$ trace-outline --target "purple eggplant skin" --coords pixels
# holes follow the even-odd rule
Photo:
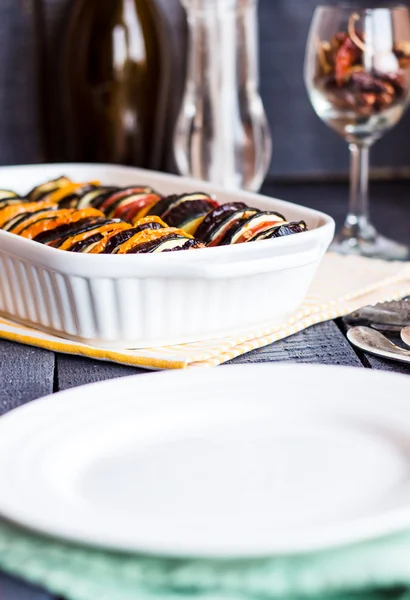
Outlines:
[[[135,234],[134,229],[129,229],[127,230],[123,230],[113,235],[108,239],[105,247],[102,253],[105,254],[112,254],[121,244],[125,242],[129,239]]]
[[[233,237],[238,231],[239,230],[247,223],[248,219],[244,218],[242,218],[232,224],[225,233],[223,237],[217,245],[220,246],[230,245]]]
[[[59,248],[67,241],[71,238],[82,233],[83,233],[97,229],[104,225],[108,225],[114,223],[118,223],[121,221],[118,219],[110,219],[99,217],[89,219],[88,224],[86,223],[78,229],[74,227],[69,231],[57,238],[57,243],[53,246]]]
[[[171,195],[163,197],[153,206],[151,208],[148,212],[146,216],[157,216],[161,217],[162,214],[169,209],[170,206],[177,200],[179,196],[174,194],[175,195]]]
[[[221,220],[216,227],[212,228],[205,240],[203,240],[207,245],[212,246],[217,245],[217,246],[229,244],[232,237],[241,226],[252,216],[260,214],[260,210],[247,208],[231,212],[222,219]]]
[[[70,194],[62,198],[61,200],[57,201],[59,208],[76,208],[80,199],[88,193],[99,188],[92,184],[84,186]]]
[[[111,186],[97,186],[89,190],[78,196],[77,208],[79,205],[82,209],[90,207],[94,207],[94,202],[98,202],[103,195],[104,197],[112,192],[117,189]],[[91,198],[86,196],[90,196],[91,194]]]
[[[267,220],[271,217],[278,218],[278,217],[284,220],[283,216],[276,212],[266,211],[260,211],[251,216],[243,218],[238,221],[231,226],[227,231],[222,239],[217,246],[226,245],[230,245],[238,242],[233,239],[237,234],[240,234],[242,229],[247,227],[249,223],[258,219],[262,218]],[[272,223],[270,228],[267,227],[264,231],[278,226],[279,223]]]
[[[90,206],[94,208],[99,209],[100,205],[110,196],[114,193],[118,193],[116,192],[120,189],[116,187],[112,187],[112,188],[102,190],[101,193],[91,200],[90,205]]]
[[[182,236],[173,234],[169,234],[158,239],[139,244],[137,244],[127,252],[127,254],[144,253],[152,253],[165,242],[176,239],[181,240],[181,245],[184,245],[184,240],[187,240]]]
[[[112,236],[108,240],[105,248],[102,253],[106,254],[110,254],[114,253],[117,248],[128,240],[136,234],[144,230],[148,229],[155,230],[164,228],[160,223],[155,222],[151,222],[142,224],[134,228],[123,230]]]
[[[195,239],[188,239],[183,245],[183,246],[170,249],[166,249],[162,252],[172,252],[181,250],[196,249],[205,248],[205,245],[201,242]]]
[[[176,227],[183,228],[184,224],[192,220],[208,213],[214,208],[214,203],[207,200],[187,200],[170,209],[166,216],[166,222],[169,227]]]
[[[34,241],[45,244],[50,243],[61,238],[61,243],[63,243],[67,238],[87,231],[106,222],[106,219],[102,217],[87,217],[72,223],[67,223],[50,230],[44,231],[35,236]]]
[[[42,213],[47,212],[51,210],[55,210],[59,207],[55,206],[55,207],[44,208],[40,210],[32,212],[21,213],[13,217],[3,224],[2,229],[12,232],[16,226],[22,224],[26,220],[35,215],[39,215]]]
[[[66,184],[70,183],[70,179],[63,175],[61,176],[36,186],[29,191],[26,195],[28,201],[39,201],[47,195],[61,188],[62,179],[65,185]],[[53,184],[50,188],[50,184]]]
[[[244,210],[248,208],[244,203],[238,202],[227,203],[220,206],[209,213],[198,227],[195,233],[196,238],[204,242],[211,236],[213,231],[221,225],[225,220],[228,217],[233,213],[240,210]]]
[[[96,233],[93,235],[91,235],[86,238],[75,243],[67,249],[67,251],[74,252],[82,252],[84,248],[95,243],[99,242],[103,237],[104,236],[100,233]]]
[[[26,203],[28,202],[27,198],[19,197],[17,197],[13,196],[15,197],[3,198],[0,202],[0,210],[9,206],[16,204]]]
[[[174,204],[182,205],[186,203],[180,201],[184,199],[188,202],[192,202],[197,200],[206,201],[212,201],[209,195],[202,192],[194,192],[189,194],[181,194],[179,195],[175,194],[164,197],[155,204],[149,211],[146,216],[158,216],[161,218],[167,217],[166,221],[168,225],[168,213],[172,210]]]
[[[255,241],[269,239],[291,235],[296,233],[300,233],[307,230],[306,224],[303,220],[299,222],[291,222],[284,225],[279,225],[271,228],[262,232],[256,236],[252,238],[248,241]]]

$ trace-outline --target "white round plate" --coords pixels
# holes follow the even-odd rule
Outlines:
[[[0,419],[0,515],[43,533],[89,544],[125,550],[184,556],[260,556],[312,550],[360,540],[410,526],[410,378],[360,369],[289,364],[230,366],[207,370],[141,375],[77,388],[27,404]]]

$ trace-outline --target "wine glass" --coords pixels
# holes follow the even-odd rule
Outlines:
[[[308,39],[305,63],[305,81],[311,102],[318,116],[348,142],[351,156],[350,179],[350,196],[348,212],[343,228],[336,236],[332,249],[347,254],[356,254],[387,259],[405,259],[409,257],[409,248],[379,234],[369,220],[368,203],[369,149],[382,135],[398,123],[408,105],[410,97],[410,9],[404,6],[384,5],[367,9],[356,5],[344,3],[331,6],[319,6],[315,11]]]

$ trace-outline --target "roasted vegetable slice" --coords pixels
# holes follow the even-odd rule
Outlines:
[[[127,221],[131,222],[141,219],[140,214],[145,211],[146,213],[146,209],[156,204],[162,197],[155,193],[145,195],[141,195],[137,200],[136,198],[129,202],[125,201],[126,202],[120,204],[115,210],[114,215]]]
[[[96,226],[85,231],[72,236],[69,236],[61,243],[57,247],[63,250],[86,253],[91,252],[96,245],[106,236],[113,232],[125,229],[130,228],[129,224],[116,219],[108,220],[108,219],[104,222],[96,224]]]
[[[285,221],[281,216],[276,213],[263,212],[259,212],[248,218],[244,218],[231,226],[220,241],[218,245],[227,245],[247,242],[249,240],[258,234],[266,230],[270,229],[274,226]]]
[[[43,209],[32,213],[21,214],[19,219],[11,226],[7,229],[12,233],[26,237],[31,239],[30,234],[31,229],[34,225],[36,227],[36,231],[35,235],[48,228],[48,222],[50,221],[54,222],[63,219],[66,223],[75,209],[63,209],[59,210],[47,209]]]
[[[44,200],[49,200],[58,204],[62,207],[78,207],[79,200],[85,193],[94,189],[99,186],[99,182],[90,182],[76,183],[72,182],[55,190],[43,197]]]
[[[116,253],[116,249],[122,244],[138,233],[144,230],[156,230],[168,227],[159,217],[152,216],[154,217],[147,217],[137,222],[136,226],[133,227],[129,224],[129,228],[114,233],[106,237],[93,249],[93,253]]]
[[[119,246],[116,253],[121,254],[129,253],[132,249],[141,244],[155,240],[161,239],[161,238],[171,234],[176,236],[180,236],[186,239],[192,239],[192,236],[190,236],[181,230],[176,228],[165,228],[158,230],[144,230],[137,233],[124,243]]]
[[[68,224],[72,227],[78,221],[94,217],[104,217],[103,213],[94,209],[77,210],[75,209],[62,209],[60,210],[51,212],[49,211],[43,214],[38,218],[30,221],[25,224],[19,226],[18,231],[13,228],[13,233],[18,233],[24,237],[31,239],[37,238],[40,234]]]
[[[41,210],[57,210],[59,205],[47,201],[45,202],[40,202],[20,203],[7,206],[0,210],[0,227],[8,231],[19,217],[19,215],[27,214],[37,212]]]
[[[124,210],[128,207],[135,204],[142,208],[148,204],[160,198],[150,187],[136,187],[126,188],[115,192],[106,197],[101,204],[97,206],[108,216],[115,216],[119,218]]]
[[[66,176],[62,176],[56,179],[48,181],[35,187],[27,194],[27,198],[31,201],[39,201],[43,199],[47,195],[55,191],[72,183],[70,179]]]
[[[5,198],[1,200],[0,201],[0,210],[9,206],[13,206],[15,205],[27,203],[27,199],[17,196],[13,197]]]
[[[206,237],[201,240],[209,246],[218,246],[224,239],[225,235],[230,235],[227,233],[235,230],[236,226],[240,224],[252,216],[258,213],[257,209],[246,208],[231,212],[222,219],[218,219],[216,225],[208,231],[208,233]]]
[[[46,230],[33,237],[34,241],[55,247],[57,247],[67,239],[76,235],[87,231],[94,228],[98,225],[106,222],[106,217],[86,217],[75,222],[69,222],[54,226],[52,229]]]
[[[194,235],[196,230],[207,214],[219,206],[210,196],[202,193],[195,193],[197,194],[179,196],[160,217],[165,219],[169,226],[178,227],[182,228],[186,232]]]
[[[118,189],[117,187],[109,186],[97,186],[93,188],[88,190],[83,193],[79,199],[77,204],[77,208],[80,209],[91,207],[96,208],[95,204],[97,204],[100,199],[107,196]]]
[[[0,200],[8,199],[17,198],[19,197],[17,193],[11,190],[5,189],[0,189]]]
[[[153,202],[145,208],[145,214],[141,215],[141,217],[149,215],[154,216],[158,216],[162,218],[162,216],[175,201],[177,200],[178,196],[176,195],[168,195],[170,196],[165,196],[155,202]],[[138,218],[138,215],[135,215],[135,218]]]
[[[84,253],[90,253],[95,246],[97,244],[104,238],[103,234],[97,231],[91,234],[87,237],[79,240],[71,245],[67,250],[71,252]]]
[[[128,251],[127,254],[144,253],[150,253],[167,252],[186,249],[205,247],[203,244],[193,239],[188,239],[182,236],[171,233],[160,238],[151,240],[135,246]]]
[[[299,233],[307,229],[305,222],[287,222],[281,214],[269,211],[261,211],[239,202],[226,203],[220,206],[209,194],[198,192],[162,197],[149,186],[141,185],[122,187],[101,185],[97,182],[73,182],[66,175],[34,187],[25,198],[19,197],[13,190],[0,190],[0,228],[57,248],[76,252],[99,253],[146,253],[175,251],[183,249],[243,243]]]
[[[193,217],[202,217],[209,211],[218,206],[218,203],[205,193],[200,192],[196,192],[191,194],[173,195],[165,197],[147,210],[147,215],[157,215],[173,226],[179,226],[186,221],[192,220]],[[202,206],[202,212],[200,209]]]
[[[170,252],[176,250],[200,249],[207,247],[203,243],[195,239],[189,239],[185,241],[185,242],[182,246],[171,248],[161,248],[161,252]],[[159,250],[158,248],[157,251]]]
[[[238,202],[231,203],[227,203],[219,206],[209,213],[207,215],[198,227],[194,235],[199,239],[203,241],[207,239],[211,231],[221,223],[231,214],[239,210],[245,209],[249,208],[244,203]]]
[[[280,224],[257,235],[248,241],[254,241],[268,239],[290,235],[297,233],[300,233],[307,230],[307,224],[303,221],[298,222],[285,222]]]

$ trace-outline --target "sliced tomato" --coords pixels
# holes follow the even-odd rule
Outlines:
[[[147,194],[146,196],[135,199],[129,202],[122,204],[114,211],[113,216],[131,222],[141,216],[138,214],[146,208],[150,208],[156,204],[161,198],[158,194]],[[144,215],[149,211],[145,211]]]

